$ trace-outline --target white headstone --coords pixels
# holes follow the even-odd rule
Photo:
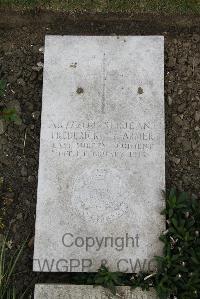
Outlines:
[[[164,205],[161,192],[165,187],[165,145],[164,122],[164,83],[163,36],[142,36],[47,36],[45,43],[44,77],[38,189],[34,259],[34,271],[60,271],[85,272],[96,271],[103,264],[107,265],[111,271],[137,272],[141,270],[147,271],[153,266],[152,260],[154,256],[162,253],[162,245],[158,239],[165,225],[160,213]]]
[[[39,284],[35,286],[35,294],[34,299],[95,299],[151,299],[156,299],[158,298],[154,290],[147,291],[143,291],[138,288],[134,290],[131,290],[130,287],[117,287],[116,296],[112,294],[109,290],[105,289],[102,287],[94,287],[90,285],[67,285]]]

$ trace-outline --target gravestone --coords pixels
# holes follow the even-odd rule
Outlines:
[[[35,294],[34,299],[91,299],[129,299],[156,299],[158,298],[154,290],[147,291],[143,291],[138,288],[134,290],[131,290],[130,287],[117,287],[116,295],[114,295],[108,290],[101,287],[94,287],[90,285],[67,285],[39,284],[35,286]]]
[[[45,42],[43,97],[42,110],[38,188],[34,255],[33,267],[35,271],[73,272],[86,272],[97,271],[102,264],[107,266],[113,271],[133,272],[153,270],[155,266],[153,256],[162,254],[162,245],[158,240],[160,234],[165,229],[164,218],[159,214],[165,205],[161,194],[165,186],[165,147],[164,124],[164,82],[163,37],[159,36],[47,36]]]

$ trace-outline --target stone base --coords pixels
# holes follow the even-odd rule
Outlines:
[[[158,299],[154,290],[148,291],[143,291],[138,288],[134,290],[131,290],[130,287],[117,287],[117,294],[113,296],[110,291],[102,287],[98,286],[99,287],[94,287],[91,285],[76,285],[42,284],[37,284],[35,287],[35,292],[34,299],[121,299]]]

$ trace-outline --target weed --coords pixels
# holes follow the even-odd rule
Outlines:
[[[21,124],[21,119],[14,108],[13,109],[9,109],[3,106],[1,106],[0,109],[0,120],[2,119],[6,121],[11,121],[15,123],[16,124]],[[0,82],[0,100],[4,95],[6,87],[6,83],[5,81],[1,79]]]
[[[3,239],[0,245],[0,298],[3,299],[21,299],[25,298],[25,293],[21,295],[17,295],[15,287],[13,285],[13,277],[17,262],[18,262],[24,248],[25,244],[25,241],[21,247],[20,248],[16,250],[12,256],[11,255],[9,251],[9,248],[7,239]]]
[[[157,271],[154,273],[142,273],[135,274],[130,278],[128,278],[127,274],[109,272],[108,268],[101,267],[99,271],[94,277],[94,284],[101,285],[110,289],[115,294],[115,285],[128,285],[134,288],[140,287],[144,290],[148,290],[153,287],[154,287],[160,299],[174,298],[185,299],[196,299],[200,298],[200,241],[199,237],[200,221],[200,202],[198,199],[190,198],[187,193],[181,192],[177,192],[174,188],[167,194],[166,205],[166,209],[161,213],[166,215],[167,223],[167,229],[159,239],[164,243],[163,256],[159,256],[155,257],[157,261]]]
[[[95,275],[94,280],[94,284],[97,285],[101,285],[106,288],[110,289],[110,291],[114,294],[116,293],[116,289],[115,286],[120,285],[124,284],[123,283],[122,281],[123,275],[121,272],[109,272],[108,268],[102,265],[98,271]]]

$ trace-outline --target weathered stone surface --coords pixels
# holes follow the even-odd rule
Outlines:
[[[90,285],[67,285],[39,284],[35,286],[35,294],[34,299],[91,299],[129,299],[156,299],[158,298],[154,290],[147,291],[143,291],[139,288],[132,290],[128,287],[117,287],[117,291],[116,296],[112,294],[109,290],[105,289],[102,287],[94,287]]]
[[[47,36],[45,47],[44,79],[39,171],[34,264],[34,271],[96,271],[103,262],[113,271],[136,272],[151,268],[151,259],[162,252],[162,246],[158,238],[164,228],[164,220],[160,215],[164,202],[160,193],[165,186],[164,104],[163,87],[163,37],[158,36],[144,37],[128,37],[106,36],[102,37],[72,36]]]

